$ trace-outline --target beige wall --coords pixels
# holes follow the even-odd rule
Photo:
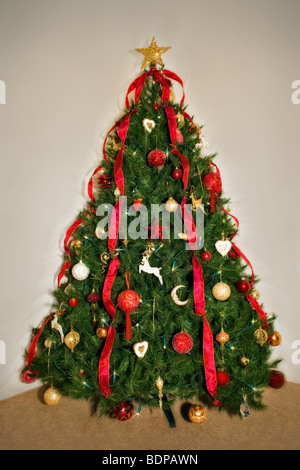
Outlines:
[[[298,212],[300,106],[292,103],[292,82],[300,78],[299,39],[300,0],[233,0],[188,1],[96,0],[0,0],[0,79],[6,83],[6,104],[0,104],[1,213],[1,322],[0,339],[6,350],[5,364],[0,364],[0,399],[25,391],[31,387],[19,381],[19,372],[23,365],[22,353],[29,340],[31,326],[37,326],[49,312],[56,278],[62,262],[62,243],[65,232],[85,204],[87,182],[100,157],[103,138],[122,110],[127,87],[139,73],[142,56],[133,49],[147,46],[155,34],[158,45],[173,47],[164,57],[166,66],[184,80],[188,110],[199,124],[205,124],[204,134],[210,143],[209,152],[219,152],[217,162],[222,175],[224,191],[232,200],[231,209],[241,222],[238,244],[252,262],[255,272],[262,279],[259,288],[266,311],[278,313],[277,328],[283,336],[282,345],[274,350],[274,357],[283,357],[282,369],[290,381],[299,382],[300,366],[292,360],[295,342],[300,339],[299,316],[299,283]]]

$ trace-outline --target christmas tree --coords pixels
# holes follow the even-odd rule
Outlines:
[[[268,385],[281,386],[284,376],[276,370],[279,361],[271,361],[272,347],[280,343],[280,335],[274,329],[275,314],[267,317],[255,288],[257,280],[250,262],[234,241],[240,225],[228,208],[229,200],[223,195],[220,171],[214,161],[217,155],[203,155],[206,144],[201,128],[187,112],[182,80],[174,73],[165,69],[161,57],[168,47],[158,47],[153,37],[150,47],[136,50],[144,55],[142,72],[129,87],[122,116],[109,131],[103,145],[103,160],[91,176],[88,186],[89,203],[68,230],[64,239],[65,259],[60,272],[52,311],[34,331],[26,356],[25,383],[37,379],[48,385],[44,398],[48,405],[57,404],[63,394],[78,399],[96,398],[100,415],[113,412],[118,419],[127,420],[133,415],[133,406],[161,407],[173,426],[172,404],[176,398],[195,400],[188,413],[192,422],[202,422],[207,414],[203,403],[244,416],[249,415],[249,409],[263,409],[263,389]],[[182,87],[182,99],[177,103],[172,89],[175,82]]]

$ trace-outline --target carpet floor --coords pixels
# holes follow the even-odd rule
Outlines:
[[[172,409],[176,422],[176,428],[170,428],[167,419],[161,414],[159,409],[152,411],[143,406],[140,417],[135,414],[129,421],[122,422],[109,417],[99,418],[92,411],[91,403],[63,397],[59,404],[53,407],[43,404],[43,387],[38,387],[0,402],[0,446],[2,450],[149,450],[300,450],[300,444],[300,384],[287,383],[279,390],[266,388],[263,399],[268,409],[259,412],[251,410],[250,417],[241,419],[236,416],[231,416],[214,408],[207,409],[207,420],[201,424],[192,424],[186,417],[187,403],[177,402]]]

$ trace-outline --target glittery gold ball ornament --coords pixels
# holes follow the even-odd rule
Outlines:
[[[255,289],[252,289],[250,293],[251,296],[256,300],[258,300],[260,297],[260,292]]]
[[[274,331],[273,333],[268,336],[268,340],[270,345],[273,346],[277,346],[281,344],[281,336],[278,331]]]
[[[213,296],[218,300],[223,301],[225,301],[229,298],[231,294],[231,290],[228,284],[227,284],[223,282],[219,282],[213,286],[212,291]]]
[[[250,361],[246,356],[241,356],[239,359],[239,361],[242,367],[247,367]]]
[[[223,346],[229,340],[229,336],[228,333],[225,332],[223,328],[222,328],[220,332],[216,335],[216,340]]]
[[[70,243],[70,247],[73,248],[80,248],[82,246],[82,242],[79,240],[74,240]]]
[[[205,407],[199,404],[193,404],[195,405],[191,405],[189,409],[188,414],[190,421],[194,423],[199,424],[205,421],[206,419],[206,412]]]
[[[99,327],[98,329],[97,327],[96,333],[97,337],[101,339],[103,339],[107,337],[108,332],[107,328],[103,327]]]
[[[72,353],[74,352],[74,348],[76,347],[80,340],[80,335],[71,328],[71,331],[65,336],[64,341],[66,345],[71,351]]]
[[[253,334],[254,338],[257,344],[258,343],[261,347],[268,339],[268,333],[261,327],[259,327]]]
[[[179,112],[176,116],[177,128],[179,129],[183,127],[185,122],[184,116],[180,113]]]
[[[74,265],[72,269],[72,274],[75,279],[80,281],[83,280],[87,279],[87,278],[89,275],[90,271],[88,267],[80,260],[80,262]]]
[[[59,391],[52,386],[45,391],[45,392],[43,397],[46,404],[50,406],[54,406],[58,404],[60,401],[62,396],[61,395]]]

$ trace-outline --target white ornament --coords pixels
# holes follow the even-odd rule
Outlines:
[[[62,327],[58,322],[58,318],[56,314],[55,313],[53,320],[51,322],[51,327],[59,332],[61,337],[61,341],[63,344],[64,340],[64,336],[63,332]]]
[[[80,281],[83,280],[87,279],[87,278],[89,275],[90,271],[88,267],[80,260],[80,262],[75,265],[74,266],[72,269],[72,274],[75,279]]]
[[[155,122],[152,120],[145,118],[142,122],[144,127],[149,133],[153,130],[155,126]]]
[[[215,246],[217,250],[222,256],[226,256],[230,250],[232,245],[230,241],[226,239],[224,240],[220,240],[215,243]]]
[[[105,239],[107,238],[107,234],[104,229],[101,225],[100,223],[100,225],[96,227],[95,232],[96,237],[101,240]]]
[[[176,305],[184,306],[185,305],[189,302],[189,299],[185,301],[180,301],[177,295],[177,290],[186,286],[182,285],[178,285],[172,289],[171,294],[172,299]]]
[[[142,341],[144,342],[139,342],[134,344],[133,347],[133,349],[135,353],[139,358],[143,358],[145,355],[148,349],[148,342],[146,341]]]
[[[147,256],[143,256],[141,263],[139,266],[139,273],[141,273],[143,271],[150,274],[154,274],[159,280],[161,285],[163,285],[163,281],[162,277],[160,273],[161,267],[151,267],[149,263],[148,258]]]
[[[165,204],[165,209],[169,212],[175,212],[177,210],[178,204],[172,197],[169,197]]]

